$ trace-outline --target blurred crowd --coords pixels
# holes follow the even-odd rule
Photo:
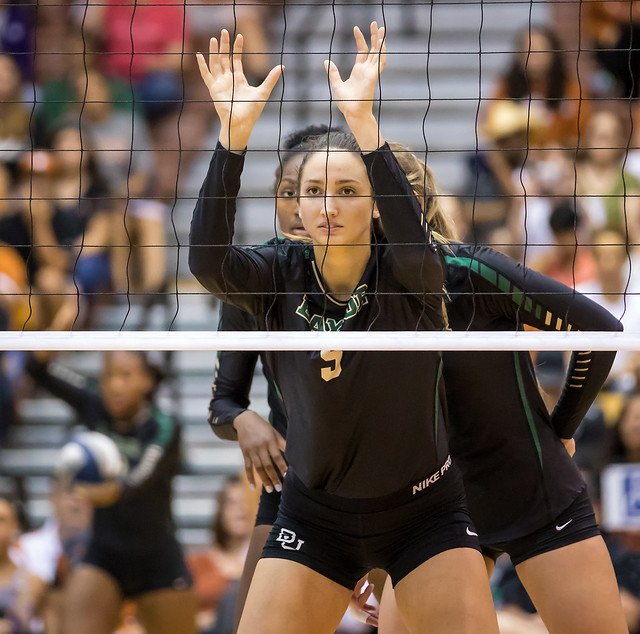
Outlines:
[[[36,4],[25,1],[0,6],[0,329],[63,329],[88,327],[104,303],[117,301],[120,294],[150,296],[165,289],[167,282],[166,225],[192,161],[215,125],[213,110],[190,57],[193,50],[207,50],[209,34],[235,24],[245,36],[244,68],[250,78],[260,82],[270,67],[270,19],[278,9],[267,0],[233,6],[210,0],[177,4],[171,0],[141,0],[134,5],[120,0]],[[479,150],[462,157],[466,176],[459,189],[442,194],[463,241],[491,245],[524,264],[594,298],[622,321],[626,332],[640,332],[640,2],[584,2],[579,25],[580,65],[551,25],[526,25],[516,36],[511,59],[479,110]],[[0,499],[0,634],[13,631],[10,619],[28,619],[35,611],[48,632],[56,632],[57,605],[65,575],[78,558],[88,529],[90,509],[52,484],[52,517],[36,532],[23,533],[23,512],[11,499]],[[576,457],[597,502],[601,472],[611,463],[640,463],[640,352],[619,352],[605,390],[578,432]],[[189,556],[200,607],[201,632],[214,632],[233,617],[232,599],[245,555],[255,510],[241,480],[231,479],[219,496],[210,550]],[[632,631],[640,632],[640,533],[623,531],[607,534]],[[511,568],[498,567],[495,587],[503,632],[545,632]],[[7,428],[15,421],[22,374],[20,355],[0,353],[0,446]],[[538,354],[539,380],[552,408],[564,378],[562,355]],[[126,608],[122,632],[136,633],[134,608]]]

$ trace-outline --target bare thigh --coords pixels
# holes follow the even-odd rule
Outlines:
[[[619,634],[624,634],[628,632],[615,575],[609,554],[601,537],[594,537],[533,557],[518,565],[516,570],[547,628],[551,634]]]
[[[395,588],[395,595],[402,618],[410,633],[415,634],[426,632],[430,634],[498,634],[498,628],[485,565],[482,556],[478,551],[468,548],[456,548],[438,554],[422,564],[398,583]]]
[[[137,601],[138,610],[137,615],[141,623],[150,634],[196,634],[195,620],[196,616],[196,599],[192,590],[179,590],[167,589],[147,593],[141,596]]]
[[[403,620],[398,607],[394,590],[391,583],[391,579],[387,578],[384,588],[380,605],[379,626],[378,630],[380,634],[410,634]],[[495,564],[491,558],[483,556],[488,578],[492,575]]]
[[[301,634],[332,634],[337,627],[348,605],[352,591],[334,582],[301,564],[281,559],[267,558],[259,561],[254,574],[238,629],[238,634]]]
[[[122,597],[118,584],[110,575],[98,568],[90,565],[82,564],[74,570],[65,589],[63,604],[63,631],[67,634],[111,634],[117,628],[122,601]]]

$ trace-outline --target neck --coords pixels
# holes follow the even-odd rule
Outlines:
[[[0,551],[0,568],[11,567],[15,566],[9,556],[9,550],[7,549],[3,549],[5,550]]]
[[[245,537],[231,537],[228,542],[227,546],[224,551],[231,553],[235,553],[245,548],[247,541]]]
[[[329,292],[337,299],[341,301],[347,301],[355,289],[363,274],[371,253],[371,246],[367,244],[360,246],[347,245],[339,246],[314,245],[314,253],[316,265]]]

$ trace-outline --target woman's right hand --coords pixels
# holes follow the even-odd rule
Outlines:
[[[221,124],[220,141],[225,148],[235,152],[241,152],[246,148],[251,132],[284,68],[281,64],[273,68],[262,83],[257,88],[249,85],[243,71],[242,60],[243,36],[238,33],[233,44],[233,52],[230,51],[230,38],[227,30],[222,30],[219,43],[216,38],[211,38],[208,66],[202,53],[196,55],[201,75],[213,101]]]
[[[246,474],[251,485],[255,486],[254,467],[268,493],[281,489],[282,482],[281,478],[287,470],[287,465],[282,455],[286,445],[285,440],[266,420],[251,410],[246,410],[236,417],[233,424],[237,432],[238,440],[243,455]]]

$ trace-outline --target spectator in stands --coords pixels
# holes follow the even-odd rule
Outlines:
[[[22,566],[15,563],[10,555],[10,550],[17,540],[20,534],[20,525],[17,507],[10,499],[0,496],[0,633],[5,634],[29,634],[31,630],[30,624],[37,608],[43,589],[42,584]]]
[[[635,269],[623,235],[614,230],[604,229],[594,233],[591,240],[593,257],[596,267],[596,275],[594,279],[577,286],[577,290],[603,306],[622,322],[626,332],[637,332],[640,328],[640,271]],[[627,351],[618,351],[610,376],[617,384],[618,389],[626,389],[635,383],[632,364],[633,354]]]
[[[626,156],[630,141],[630,130],[631,122],[629,114],[623,107],[618,108],[615,104],[607,104],[594,111],[585,132],[584,143],[584,150],[577,164],[577,176],[576,191],[578,195],[584,197],[581,202],[586,212],[588,223],[593,230],[608,228],[623,232],[628,232],[628,241],[633,242],[635,238],[640,237],[640,179],[626,170]]]
[[[119,291],[130,289],[145,292],[154,292],[160,290],[165,280],[166,265],[164,247],[151,245],[163,245],[165,241],[164,224],[167,208],[161,201],[148,198],[154,190],[153,175],[155,167],[154,153],[145,120],[130,109],[118,108],[113,101],[114,97],[105,76],[95,69],[78,75],[76,79],[76,98],[83,106],[80,122],[83,139],[83,148],[95,157],[95,167],[102,181],[109,184],[115,198],[112,242],[116,245],[135,245],[133,265],[126,267],[131,248],[113,248],[112,257],[115,287]]]
[[[501,76],[493,95],[493,99],[508,99],[525,104],[529,111],[539,118],[541,125],[535,137],[537,147],[575,147],[579,132],[584,128],[588,113],[587,92],[583,83],[582,87],[568,72],[562,47],[556,35],[550,28],[540,25],[531,25],[522,29],[517,35],[515,41],[516,50],[508,68]],[[489,104],[487,116],[495,104]]]
[[[25,167],[48,179],[48,194],[41,193],[37,213],[33,207],[33,173],[25,184],[29,189],[22,194],[29,203],[25,210],[26,220],[33,236],[33,245],[46,245],[49,260],[47,268],[38,270],[35,281],[39,292],[43,323],[52,329],[60,329],[59,323],[67,323],[67,312],[77,315],[79,310],[87,307],[87,301],[79,302],[76,296],[78,291],[88,301],[98,293],[107,289],[110,281],[109,249],[112,231],[107,187],[100,177],[92,154],[82,149],[80,131],[74,126],[63,126],[54,134],[51,153],[39,153],[36,160],[28,156]],[[41,239],[42,232],[46,232],[46,241]]]
[[[13,58],[7,54],[0,54],[0,161],[10,164],[15,164],[20,156],[30,145],[29,127],[32,107],[26,103],[19,67]]]
[[[547,276],[560,282],[571,288],[575,288],[577,284],[583,284],[592,280],[596,274],[596,266],[590,248],[581,245],[579,237],[582,233],[582,212],[576,208],[576,202],[572,199],[560,199],[555,201],[549,220],[549,224],[554,240],[554,247],[538,260],[531,263],[532,268]]]
[[[529,117],[527,106],[504,100],[495,103],[481,129],[487,143],[486,147],[468,157],[465,183],[460,194],[465,222],[470,228],[470,239],[483,243],[487,241],[488,234],[496,228],[503,227],[515,210],[522,206],[525,190],[522,185],[521,179],[525,170],[533,164],[533,157],[529,161],[528,148],[530,134],[538,128],[536,116]]]
[[[65,488],[58,482],[52,480],[51,497],[52,514],[41,528],[22,535],[17,546],[17,559],[22,561],[25,569],[40,580],[46,589],[41,614],[47,634],[62,634],[62,589],[71,571],[82,559],[86,552],[91,521],[91,507],[81,496],[71,490]]]
[[[0,7],[0,51],[11,56],[19,67],[23,80],[28,81],[33,78],[34,43],[36,20],[38,13],[38,5],[30,2],[21,3],[13,2],[5,2]]]
[[[179,177],[185,168],[179,151],[184,147],[184,133],[190,127],[188,119],[179,127],[184,101],[183,78],[183,52],[191,50],[190,37],[184,6],[171,0],[143,0],[135,5],[121,0],[110,0],[106,2],[91,2],[86,14],[82,15],[83,34],[98,41],[98,46],[105,54],[100,56],[101,69],[109,77],[119,78],[131,86],[136,99],[149,123],[155,150],[164,153],[157,166],[157,193],[171,201],[175,197]]]
[[[588,2],[584,5],[581,23],[586,38],[596,50],[596,60],[613,77],[616,89],[613,96],[637,98],[640,94],[640,1],[611,1]]]
[[[613,463],[640,463],[640,393],[636,393],[628,397],[626,401],[618,422],[612,429],[612,435],[610,447],[610,457],[608,462]]]
[[[247,483],[238,476],[230,476],[217,496],[217,506],[212,525],[212,544],[206,552],[191,554],[188,558],[188,564],[194,580],[194,587],[199,604],[198,623],[201,632],[221,634],[233,631],[233,608],[222,618],[231,617],[230,621],[223,623],[219,621],[218,606],[226,593],[235,602],[238,582],[242,573],[252,531],[256,508],[254,496],[249,493]]]

